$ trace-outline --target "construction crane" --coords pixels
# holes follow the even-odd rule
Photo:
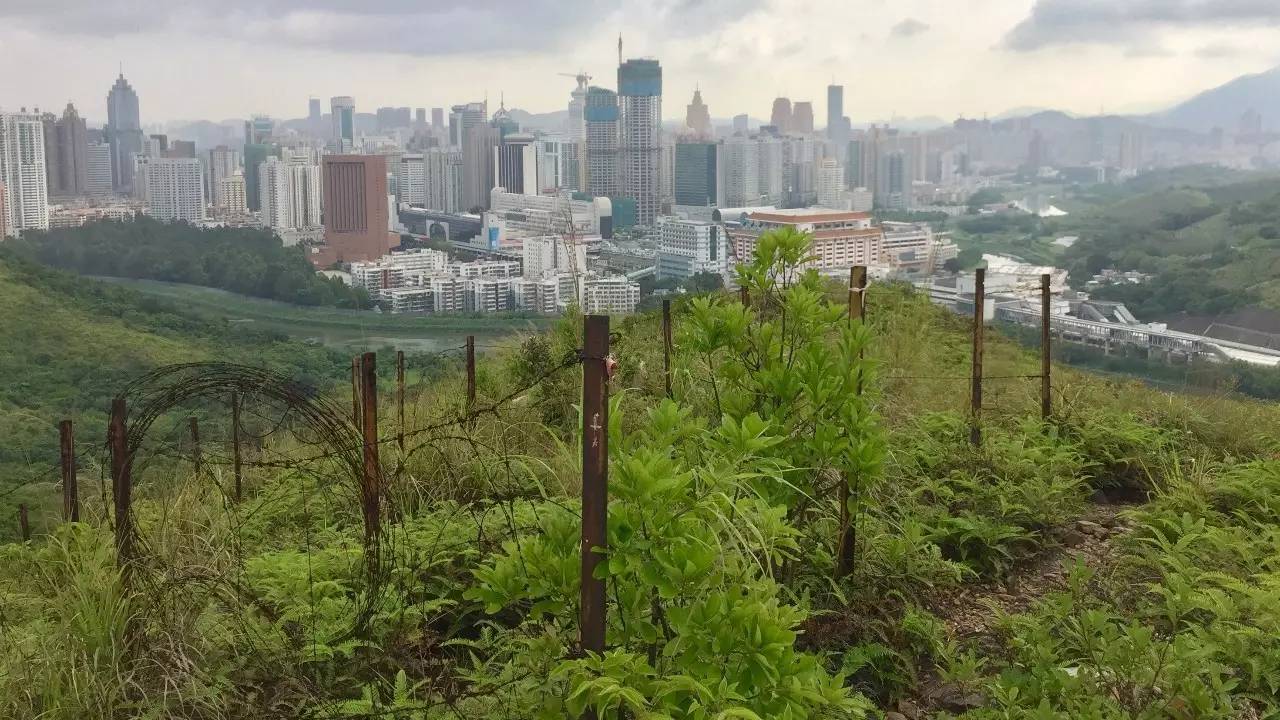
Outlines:
[[[586,87],[592,78],[593,77],[584,71],[580,71],[576,73],[556,73],[560,76],[575,78],[579,85],[579,87]]]

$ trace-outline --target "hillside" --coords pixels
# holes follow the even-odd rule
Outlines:
[[[1264,129],[1277,130],[1276,119],[1280,117],[1280,66],[1260,73],[1241,76],[1222,85],[1202,92],[1153,118],[1163,124],[1205,132],[1217,126],[1232,133],[1239,125],[1241,115],[1251,109],[1260,113],[1264,121]]]
[[[502,720],[578,717],[590,706],[602,720],[813,718],[1028,718],[1264,718],[1280,711],[1279,514],[1280,414],[1275,407],[1211,395],[1183,396],[1055,369],[1052,419],[1039,418],[1037,360],[1008,341],[989,337],[980,446],[969,441],[967,325],[901,285],[874,285],[868,295],[869,325],[848,321],[847,291],[794,271],[808,238],[782,232],[767,238],[742,274],[751,306],[725,294],[683,300],[675,306],[670,399],[665,395],[661,327],[653,314],[613,322],[608,413],[581,421],[583,363],[605,370],[610,363],[586,353],[577,316],[480,365],[474,414],[464,414],[462,381],[451,373],[411,391],[403,452],[392,397],[381,394],[378,473],[361,458],[346,391],[295,400],[266,380],[252,411],[271,421],[248,459],[243,502],[229,497],[226,453],[211,453],[198,472],[187,457],[142,444],[136,458],[131,533],[118,547],[103,503],[86,503],[86,521],[0,550],[0,716],[17,718],[490,718]],[[581,582],[584,482],[582,429],[608,456],[608,502],[594,583]],[[192,369],[177,386],[250,382],[254,374]]]

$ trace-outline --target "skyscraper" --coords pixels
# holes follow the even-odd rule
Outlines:
[[[0,184],[4,189],[4,226],[10,235],[15,236],[32,229],[47,230],[49,225],[48,199],[43,120],[39,115],[23,113],[0,113]]]
[[[433,129],[440,130],[444,128],[444,113],[443,108],[437,107],[433,107],[431,110],[431,124]]]
[[[263,144],[269,142],[274,134],[274,129],[275,123],[270,117],[263,115],[253,115],[250,120],[245,121],[244,140],[244,144]]]
[[[746,135],[749,131],[749,116],[746,114],[741,114],[733,116],[733,130],[734,134],[739,134]]]
[[[121,74],[112,87],[107,98],[108,108],[107,138],[112,150],[113,185],[117,191],[128,192],[133,186],[133,155],[143,152],[143,134],[141,128],[138,96]]]
[[[308,103],[308,120],[312,127],[317,127],[321,121],[322,115],[322,106],[320,98],[310,97]]]
[[[353,98],[349,96],[336,96],[331,98],[332,128],[331,138],[338,150],[347,150],[354,146],[355,132],[355,103]]]
[[[263,225],[277,231],[319,227],[321,222],[321,187],[319,166],[305,162],[284,161],[270,156],[260,167],[259,180],[260,205]]]
[[[247,203],[250,210],[255,211],[260,210],[259,203],[260,197],[259,182],[258,178],[260,165],[270,156],[280,157],[280,149],[278,145],[253,144],[244,146],[243,161]]]
[[[571,93],[571,99],[568,106],[567,132],[570,138],[585,142],[585,124],[584,115],[589,87],[590,76],[580,73],[575,78],[577,85]]]
[[[674,194],[674,201],[676,205],[707,206],[715,205],[717,198],[717,145],[713,143],[679,143],[675,145]]]
[[[465,141],[465,132],[472,128],[486,124],[488,119],[487,108],[487,103],[477,102],[451,106],[449,118],[449,144],[456,147],[462,147]]]
[[[502,138],[501,142],[494,150],[494,168],[497,187],[501,187],[512,193],[536,195],[540,190],[537,147],[533,136],[525,133],[513,133]]]
[[[85,194],[94,197],[103,197],[112,194],[112,158],[110,146],[103,142],[98,142],[88,145],[86,151],[86,175]]]
[[[834,158],[826,158],[818,162],[817,173],[817,202],[820,207],[835,209],[841,209],[841,196],[845,189],[844,172],[838,161]]]
[[[621,195],[636,200],[636,223],[643,226],[651,225],[661,210],[660,166],[661,162],[661,116],[662,72],[658,61],[651,59],[629,59],[618,68],[619,125],[620,129],[619,180]]]
[[[834,141],[839,142],[845,139],[843,135],[843,120],[844,116],[843,105],[843,86],[832,84],[827,86],[827,123],[826,128],[827,136]]]
[[[540,178],[540,189],[544,191],[551,190],[582,190],[583,156],[586,140],[564,135],[546,135],[538,138],[538,163]]]
[[[207,181],[206,189],[212,203],[216,207],[224,207],[225,203],[221,193],[221,180],[234,175],[239,167],[239,153],[223,145],[208,150],[208,162],[206,168]]]
[[[712,135],[712,125],[708,107],[704,103],[700,94],[700,89],[695,89],[692,101],[687,107],[685,125],[695,132],[698,139],[710,139]]]
[[[494,162],[493,158],[500,141],[499,129],[483,123],[465,129],[462,133],[462,150],[464,191],[462,201],[463,210],[470,210],[475,208],[488,209],[490,200],[490,191],[495,185]]]
[[[389,252],[393,242],[388,232],[389,218],[386,157],[376,155],[326,155],[323,166],[323,196],[325,239],[326,247],[312,259],[323,266],[336,262],[346,262],[374,260]]]
[[[424,126],[426,123],[426,108],[420,107],[415,108],[415,113],[414,122],[416,126]]]
[[[774,100],[772,108],[770,124],[776,128],[779,133],[786,133],[790,131],[792,126],[792,105],[790,99],[785,97],[779,97]]]
[[[463,168],[462,151],[452,148],[430,148],[424,154],[426,181],[426,200],[425,204],[427,208],[451,213],[460,211],[463,192]]]
[[[740,136],[736,136],[719,144],[717,156],[717,205],[730,208],[762,205],[759,189],[759,143],[754,139]]]
[[[8,227],[8,222],[6,210],[6,187],[3,181],[0,181],[0,242],[9,236]]]
[[[616,93],[607,89],[593,86],[588,89],[584,111],[586,142],[586,191],[595,196],[613,196],[618,194],[619,117],[618,100]]]
[[[50,196],[73,196],[86,194],[88,141],[85,121],[79,116],[73,104],[68,103],[61,117],[56,119],[50,112],[44,116],[44,137],[48,192]]]
[[[795,102],[793,110],[790,131],[799,134],[810,134],[814,132],[814,116],[812,102],[806,101]]]
[[[205,218],[205,199],[203,177],[200,160],[192,158],[150,158],[147,164],[145,177],[146,185],[146,199],[149,216],[164,222],[182,221],[196,223]]]

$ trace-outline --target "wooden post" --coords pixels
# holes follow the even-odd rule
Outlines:
[[[1051,384],[1051,298],[1050,293],[1051,275],[1042,273],[1041,278],[1041,412],[1043,421],[1048,421],[1052,413]]]
[[[609,352],[609,316],[589,315],[584,318],[583,373],[582,507],[581,550],[580,647],[585,652],[603,653],[605,645],[606,609],[605,581],[595,578],[596,568],[604,559],[600,551],[607,548],[608,446],[608,414],[609,398],[607,364]]]
[[[750,300],[749,289],[745,286],[739,287],[739,296],[740,302],[744,308],[750,308]]]
[[[360,356],[355,356],[352,358],[351,373],[352,407],[353,411],[353,425],[359,429],[361,426],[361,420],[360,416],[361,404],[359,392],[360,382]]]
[[[124,588],[129,589],[132,563],[134,559],[131,507],[132,479],[132,459],[129,449],[125,398],[117,397],[112,400],[108,437],[111,454],[111,472],[115,519],[115,539],[117,555],[117,565],[121,572]]]
[[[667,398],[673,398],[671,356],[673,347],[670,299],[664,298],[662,302],[662,325],[664,356],[664,371],[665,393]]]
[[[74,450],[74,435],[73,424],[71,420],[67,419],[61,421],[59,425],[60,443],[60,458],[63,500],[63,512],[64,520],[72,522],[79,522],[78,481]]]
[[[198,420],[195,416],[189,416],[189,428],[192,446],[191,451],[194,472],[198,475],[201,469],[202,460]]]
[[[27,505],[24,502],[19,505],[19,522],[21,537],[24,542],[29,541],[31,537]]]
[[[363,454],[361,485],[361,502],[364,521],[365,536],[366,570],[371,573],[377,570],[379,551],[381,486],[380,473],[377,393],[376,354],[372,352],[365,352],[359,361],[360,384]]]
[[[397,413],[397,444],[399,449],[402,454],[405,448],[405,356],[403,350],[398,350],[396,354],[396,380],[397,386],[396,391]]]
[[[238,392],[233,391],[231,396],[233,461],[234,485],[234,498],[238,503],[242,497],[242,464],[240,440],[240,424],[239,413],[240,400]]]
[[[975,446],[981,445],[981,427],[983,356],[983,339],[985,319],[985,269],[979,267],[975,272],[973,342],[972,351],[971,408],[971,418],[970,441]]]
[[[850,481],[855,478],[845,478],[841,480],[839,492],[840,514],[840,533],[838,545],[836,570],[838,578],[846,577],[852,570],[856,551],[856,531],[850,509]],[[866,266],[854,266],[850,268],[849,291],[849,321],[851,326],[855,322],[863,322],[865,318],[864,292],[866,285]],[[863,389],[860,371],[855,389],[856,394],[861,395]]]
[[[465,345],[466,357],[466,411],[469,415],[475,405],[476,397],[476,371],[475,348],[475,336],[467,336]]]

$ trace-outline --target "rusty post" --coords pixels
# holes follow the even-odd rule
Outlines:
[[[232,429],[234,489],[234,498],[238,503],[242,497],[242,464],[240,434],[240,398],[238,392],[233,391],[231,395]]]
[[[671,309],[670,299],[664,298],[662,302],[662,326],[664,357],[664,371],[665,393],[667,398],[673,398],[671,356],[673,347],[672,334]]]
[[[29,523],[28,510],[26,503],[19,503],[19,522],[21,537],[24,542],[29,541],[31,536]]]
[[[353,425],[358,428],[362,427],[360,415],[361,403],[359,392],[360,380],[360,356],[355,356],[352,358],[351,371],[351,387],[352,397]]]
[[[970,441],[975,446],[981,445],[981,427],[983,356],[983,348],[985,317],[985,269],[979,267],[975,272],[973,342],[972,340],[971,418]]]
[[[750,300],[749,289],[745,286],[739,287],[739,297],[741,305],[745,308],[750,308]]]
[[[60,445],[60,459],[63,499],[63,516],[66,521],[79,522],[78,480],[75,459],[73,422],[67,418],[59,423]]]
[[[376,361],[376,353],[366,352],[359,360],[361,408],[363,456],[361,487],[361,502],[364,521],[365,536],[366,570],[371,573],[376,571],[379,553],[381,488],[380,472]]]
[[[126,415],[126,402],[124,397],[116,397],[112,401],[108,435],[111,457],[111,472],[115,519],[115,539],[117,555],[117,565],[121,572],[123,587],[130,588],[131,567],[134,559],[131,507],[132,481],[132,458],[130,454]]]
[[[1050,291],[1051,279],[1050,274],[1041,274],[1041,411],[1042,419],[1047,422],[1052,415],[1051,381],[1051,299]]]
[[[589,315],[584,317],[583,374],[582,506],[581,551],[580,642],[582,651],[603,653],[605,647],[606,605],[605,582],[595,576],[597,566],[604,560],[601,551],[607,548],[608,446],[608,413],[609,399],[607,361],[609,354],[609,316]]]
[[[466,413],[470,414],[474,407],[476,399],[476,370],[475,347],[475,336],[467,336],[465,345],[466,363]]]
[[[399,449],[402,454],[405,448],[405,356],[403,350],[398,350],[396,354],[396,375],[397,431],[397,444]]]
[[[851,497],[850,482],[857,478],[843,478],[839,489],[840,517],[840,533],[838,547],[836,569],[838,579],[844,577],[852,572],[856,550],[856,529],[849,505]],[[851,327],[855,321],[863,322],[865,318],[864,292],[866,285],[866,266],[854,266],[850,268],[849,291],[849,320]],[[857,395],[861,395],[863,389],[860,369],[855,390]]]
[[[194,472],[198,475],[200,473],[202,461],[198,419],[194,416],[190,416],[188,422],[192,447],[191,452]]]

